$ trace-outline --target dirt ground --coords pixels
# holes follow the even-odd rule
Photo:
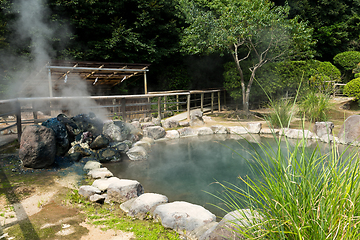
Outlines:
[[[18,148],[18,144],[15,139],[14,135],[10,135],[0,136],[0,240],[5,239],[9,240],[16,239],[12,233],[7,231],[11,227],[16,226],[19,231],[23,233],[23,239],[51,239],[46,236],[38,236],[35,229],[51,229],[56,231],[54,239],[109,240],[125,240],[135,238],[134,233],[111,230],[103,230],[88,223],[87,218],[78,208],[74,208],[70,205],[65,203],[66,195],[72,189],[76,188],[84,179],[83,175],[78,174],[78,169],[59,169],[55,170],[49,169],[41,170],[23,169],[17,157]],[[331,111],[329,120],[334,122],[335,126],[334,133],[337,135],[343,122],[348,116],[360,113],[360,110],[350,110],[346,109],[350,104],[348,98],[339,98],[333,100],[334,104],[333,110]],[[229,119],[218,113],[211,114],[206,117],[206,126],[211,126],[216,124],[228,126],[244,125],[249,121],[261,121],[266,128],[267,126],[266,122],[258,116],[269,110],[265,109],[261,109],[256,111],[252,119],[248,120],[239,120]],[[303,123],[300,119],[294,119],[291,124],[291,128],[300,128]],[[311,130],[313,125],[305,121],[305,127]]]

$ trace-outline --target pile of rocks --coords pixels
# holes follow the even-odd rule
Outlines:
[[[84,185],[79,188],[79,194],[93,202],[104,203],[119,203],[121,209],[131,217],[141,219],[153,219],[161,222],[164,227],[173,229],[187,236],[187,239],[226,239],[229,237],[233,237],[241,239],[241,235],[233,231],[240,226],[248,227],[254,222],[262,220],[256,212],[245,209],[236,211],[229,213],[218,223],[214,214],[201,206],[182,201],[169,202],[167,197],[161,194],[153,193],[145,193],[141,184],[135,180],[121,179],[114,177],[110,171],[102,166],[100,162],[89,161],[84,165],[84,170],[88,171],[89,176],[96,179],[92,185]]]

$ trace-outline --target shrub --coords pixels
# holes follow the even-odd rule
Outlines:
[[[343,74],[343,78],[344,82],[348,82],[349,81],[353,78],[353,74],[352,70],[357,67],[357,65],[360,61],[360,52],[356,51],[348,51],[336,55],[333,60],[334,60],[334,64],[338,66]]]
[[[313,121],[326,121],[327,119],[327,114],[331,107],[330,100],[330,98],[326,95],[322,93],[309,92],[308,94],[304,96],[300,103],[299,107],[300,111],[308,120]]]
[[[225,204],[224,210],[228,212],[237,210],[241,214],[241,208],[249,208],[262,217],[239,222],[233,230],[248,239],[279,239],[283,240],[294,239],[360,239],[359,225],[360,215],[360,168],[359,159],[355,153],[339,155],[334,144],[329,154],[322,154],[319,147],[309,152],[305,139],[299,140],[293,148],[286,140],[285,144],[278,139],[276,147],[260,143],[261,151],[253,153],[253,159],[249,161],[254,170],[261,176],[257,179],[239,177],[248,188],[242,188],[230,183],[221,184],[225,190],[218,198]]]
[[[349,97],[355,97],[356,99],[360,99],[360,77],[355,79],[354,79],[347,83],[344,88],[344,94],[348,96]]]
[[[338,66],[347,71],[352,71],[357,65],[360,61],[360,52],[356,51],[347,51],[338,54],[333,58],[334,62],[334,64]]]

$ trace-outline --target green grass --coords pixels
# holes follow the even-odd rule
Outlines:
[[[318,148],[310,152],[306,145],[306,139],[299,140],[295,146],[290,146],[289,142],[285,141],[287,151],[283,151],[284,147],[278,138],[278,146],[274,149],[266,145],[261,145],[261,153],[256,151],[253,155],[255,163],[251,164],[253,170],[262,176],[258,179],[240,178],[246,184],[247,190],[230,183],[223,183],[224,192],[219,198],[225,203],[227,212],[244,208],[249,208],[259,213],[262,218],[251,222],[249,226],[238,224],[235,231],[249,239],[360,239],[360,163],[356,152],[341,154],[337,152],[336,146],[333,145],[329,154],[322,154]]]
[[[73,204],[80,204],[81,209],[86,213],[89,223],[99,226],[104,230],[111,229],[124,231],[129,232],[133,232],[138,240],[155,240],[159,239],[170,240],[175,240],[180,239],[179,234],[172,230],[166,229],[160,223],[149,220],[139,220],[128,217],[120,210],[119,205],[115,205],[103,204],[105,205],[95,204],[90,202],[81,197],[75,189],[67,197],[68,201]]]

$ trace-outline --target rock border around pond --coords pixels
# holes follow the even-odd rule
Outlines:
[[[213,239],[220,234],[228,236],[234,236],[228,218],[235,220],[227,215],[217,224],[215,215],[203,207],[198,205],[180,201],[169,203],[166,196],[155,193],[145,193],[141,183],[135,180],[117,178],[106,168],[102,166],[101,162],[121,161],[121,154],[126,154],[131,161],[147,161],[148,153],[155,142],[180,138],[215,134],[224,136],[228,135],[235,139],[245,138],[251,142],[257,142],[260,134],[274,134],[288,138],[317,140],[325,142],[348,143],[350,138],[344,129],[340,140],[332,135],[333,123],[329,122],[322,122],[316,123],[313,131],[294,129],[263,129],[260,122],[247,123],[242,126],[227,127],[222,125],[215,125],[207,127],[185,122],[180,123],[175,120],[163,120],[153,119],[149,122],[143,123],[136,121],[129,123],[118,121],[108,121],[102,124],[92,115],[86,115],[82,114],[69,119],[64,114],[48,121],[52,124],[42,124],[44,128],[54,132],[52,139],[51,150],[52,154],[65,153],[64,149],[68,149],[66,155],[72,161],[82,161],[88,176],[95,179],[92,185],[80,186],[79,194],[93,202],[108,202],[119,203],[122,210],[132,217],[141,219],[152,218],[161,222],[164,227],[171,228],[193,239]],[[244,222],[251,215],[254,221],[260,220],[259,215],[241,209],[230,214],[245,227]],[[32,145],[25,143],[31,139],[42,139],[37,137],[23,138],[20,144],[21,156],[27,156],[25,151],[35,152]],[[40,131],[29,131],[37,128],[31,127],[26,131],[32,137]],[[172,129],[165,130],[164,126],[177,127],[182,127],[176,130]],[[65,138],[74,139],[69,145]],[[57,131],[61,135],[57,137]],[[354,140],[352,144],[358,144]],[[27,149],[28,145],[33,148]],[[63,126],[58,129],[58,125]],[[239,215],[240,211],[243,217]]]
[[[222,236],[242,238],[233,231],[233,224],[239,224],[244,227],[248,226],[251,221],[261,221],[261,217],[256,212],[252,212],[248,209],[241,209],[229,213],[218,223],[214,214],[210,212],[202,206],[181,201],[177,201],[169,203],[167,197],[163,195],[155,193],[144,193],[143,187],[135,180],[126,180],[115,177],[96,179],[91,187],[97,188],[98,192],[88,186],[81,186],[82,192],[84,188],[89,188],[93,194],[92,196],[88,193],[83,193],[83,196],[89,198],[90,201],[105,202],[116,202],[120,204],[120,208],[131,217],[141,219],[153,219],[161,222],[164,227],[173,229],[181,234],[185,234],[190,239],[223,239]],[[303,138],[327,142],[334,141],[339,144],[339,140],[331,135],[333,126],[333,123],[321,123],[316,131],[323,133],[320,137],[314,133],[307,130],[287,129],[263,129],[261,123],[249,123],[245,126],[226,127],[221,125],[216,125],[209,127],[202,127],[196,128],[186,127],[176,130],[161,130],[159,126],[155,128],[153,126],[147,127],[161,133],[162,137],[150,134],[145,134],[148,136],[156,136],[154,141],[152,138],[146,138],[134,143],[128,152],[133,152],[140,149],[141,155],[145,152],[150,151],[152,146],[155,142],[180,138],[216,134],[231,134],[236,138],[246,135],[251,135],[256,139],[255,135],[266,134],[275,134],[289,138]],[[88,169],[91,164],[98,169],[104,169],[94,163],[87,163],[86,171],[94,171]],[[139,161],[146,161],[147,157],[139,159],[135,157],[131,160],[131,155],[128,154],[130,160]],[[118,184],[116,196],[108,191],[113,192],[112,186]],[[120,184],[120,182],[129,182],[125,186]],[[172,121],[171,124],[180,126]]]

